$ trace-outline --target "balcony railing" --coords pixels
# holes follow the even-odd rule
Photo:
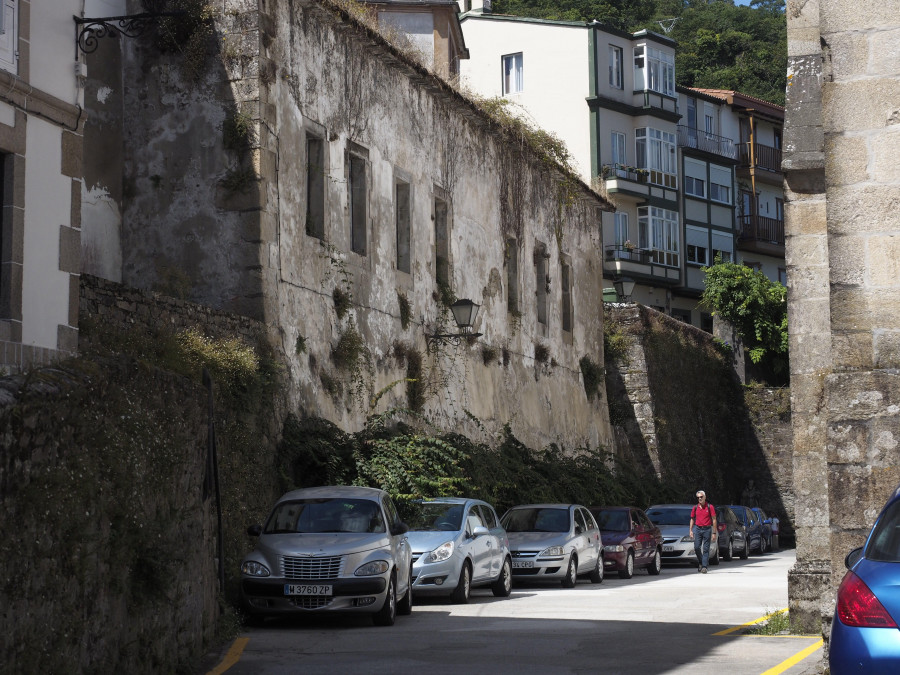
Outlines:
[[[682,125],[678,125],[678,143],[679,147],[684,147],[691,148],[715,154],[727,158],[732,159],[736,159],[736,149],[733,140],[729,138],[709,133]]]
[[[751,240],[784,245],[785,241],[784,224],[783,220],[776,219],[753,215],[747,216],[739,216],[740,230],[740,237],[745,240]]]
[[[740,151],[740,166],[744,168],[760,168],[775,172],[781,173],[782,149],[757,143],[753,144],[746,142],[739,145]],[[751,157],[751,145],[753,145],[753,157]]]
[[[605,179],[614,179],[619,178],[628,180],[639,183],[647,183],[649,172],[645,169],[640,169],[635,167],[618,164],[608,164],[602,166],[602,177]]]
[[[668,267],[679,267],[679,257],[677,253],[667,252],[662,250],[642,248],[632,248],[619,244],[615,244],[605,246],[605,262],[618,261],[628,261],[648,265],[660,265]]]

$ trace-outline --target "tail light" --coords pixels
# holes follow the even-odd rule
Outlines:
[[[723,523],[718,523],[717,528],[718,532],[721,533],[725,532],[727,526]]]
[[[897,628],[897,624],[891,616],[865,583],[853,571],[848,571],[839,587],[837,595],[837,615],[843,624],[856,627],[887,628]]]

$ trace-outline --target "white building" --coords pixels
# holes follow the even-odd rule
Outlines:
[[[2,216],[0,226],[0,371],[17,371],[32,364],[41,364],[77,349],[79,278],[81,269],[80,216],[83,97],[75,61],[75,28],[72,15],[80,14],[84,3],[79,0],[56,0],[52,2],[31,2],[27,0],[3,0],[0,39],[0,169],[2,176]]]

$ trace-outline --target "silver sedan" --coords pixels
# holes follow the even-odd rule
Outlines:
[[[588,575],[592,583],[601,583],[603,578],[602,542],[600,532],[592,514],[585,507],[575,504],[535,504],[515,506],[505,513],[500,522],[508,534],[513,564],[513,579],[538,581],[559,580],[564,588],[574,587],[579,575]]]

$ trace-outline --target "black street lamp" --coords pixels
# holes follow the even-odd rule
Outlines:
[[[425,333],[426,340],[429,345],[448,343],[455,345],[459,345],[462,339],[473,339],[481,336],[483,333],[473,333],[472,329],[480,306],[469,299],[461,299],[453,303],[450,307],[457,325],[460,332],[455,334],[445,334],[437,333],[431,334]]]
[[[630,301],[631,296],[634,290],[635,285],[635,281],[628,277],[618,277],[612,282],[620,301],[626,302]]]

